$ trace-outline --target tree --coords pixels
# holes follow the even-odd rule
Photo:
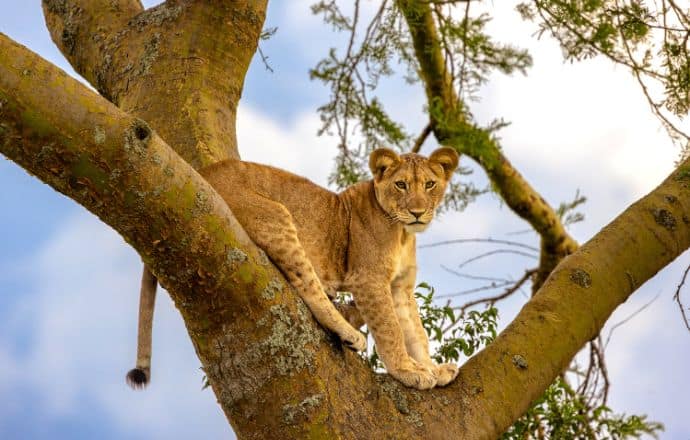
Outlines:
[[[246,69],[261,34],[265,3],[240,2],[224,5],[174,1],[144,12],[137,1],[103,2],[46,1],[43,5],[54,40],[76,68],[115,107],[3,36],[1,43],[0,116],[3,153],[57,189],[78,201],[120,232],[137,249],[170,292],[184,318],[213,390],[237,433],[247,436],[284,432],[285,436],[381,434],[414,437],[424,425],[427,435],[440,437],[452,433],[469,438],[495,437],[508,427],[563,369],[582,344],[594,337],[612,310],[640,284],[689,246],[685,229],[687,164],[555,270],[510,327],[488,348],[465,364],[459,381],[447,389],[421,395],[375,375],[353,354],[341,351],[316,326],[276,271],[249,241],[215,192],[191,169],[237,155],[233,121]],[[542,236],[539,285],[563,256],[576,248],[553,211],[510,165],[490,134],[467,120],[443,63],[433,17],[428,3],[400,2],[394,6],[409,27],[408,56],[417,58],[429,100],[430,129],[440,140],[479,160],[506,202],[528,220]],[[302,397],[292,424],[276,418],[290,402],[283,401],[286,389]],[[282,285],[280,294],[262,295],[269,285]],[[277,353],[275,364],[265,364],[262,353]],[[633,257],[644,254],[659,256],[643,261]],[[197,36],[194,48],[187,44],[191,35]],[[346,422],[356,413],[358,426]],[[565,341],[554,336],[568,334]]]

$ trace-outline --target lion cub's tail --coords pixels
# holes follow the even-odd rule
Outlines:
[[[138,325],[137,356],[136,363],[136,367],[128,372],[126,379],[128,385],[134,389],[144,389],[150,380],[150,373],[152,346],[152,333],[153,317],[157,284],[157,279],[150,271],[146,265],[144,265],[141,283]]]

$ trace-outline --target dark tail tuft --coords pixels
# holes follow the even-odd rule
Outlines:
[[[148,384],[150,379],[150,372],[149,368],[134,368],[127,373],[126,380],[127,384],[132,388],[136,390],[140,390],[145,388]]]

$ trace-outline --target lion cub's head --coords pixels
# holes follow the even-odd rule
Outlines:
[[[436,209],[443,197],[447,184],[458,164],[458,155],[456,151],[450,148],[440,148],[433,152],[429,158],[414,153],[398,155],[390,149],[382,148],[372,152],[369,161],[369,165],[374,178],[374,185],[377,201],[392,219],[402,223],[408,232],[420,232],[425,229],[433,218]]]

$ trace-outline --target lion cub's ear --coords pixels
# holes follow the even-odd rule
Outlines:
[[[400,162],[399,156],[392,150],[385,148],[380,148],[372,152],[369,159],[369,166],[373,176],[374,176],[375,180],[379,180],[382,176],[386,169]]]
[[[453,149],[449,147],[443,147],[434,151],[429,157],[429,162],[434,162],[440,164],[443,168],[446,179],[450,180],[453,171],[457,168],[459,159],[458,153]]]

